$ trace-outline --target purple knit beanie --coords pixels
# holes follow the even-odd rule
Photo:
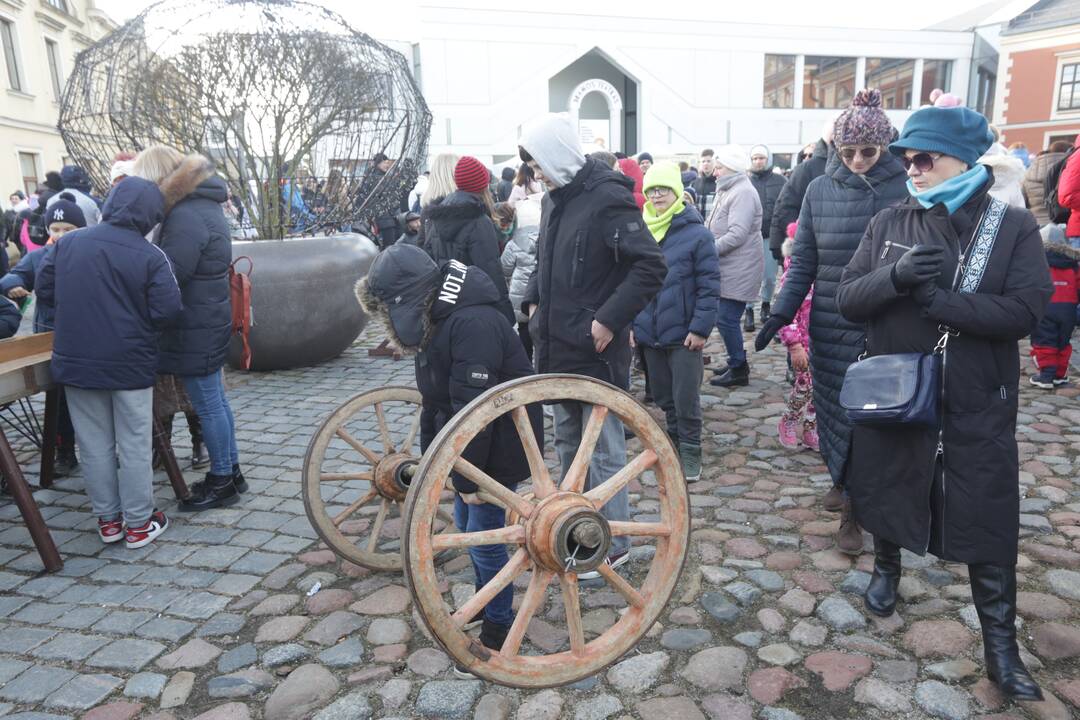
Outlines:
[[[876,89],[865,89],[858,92],[847,109],[840,114],[835,123],[833,137],[833,142],[836,147],[856,145],[888,145],[893,135],[893,128],[887,115],[881,108],[881,92]]]

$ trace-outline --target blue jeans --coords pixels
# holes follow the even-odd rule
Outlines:
[[[746,355],[743,343],[741,320],[746,306],[745,302],[722,298],[719,301],[717,317],[717,327],[727,350],[729,367],[740,367],[746,363]]]
[[[602,428],[592,456],[585,484],[586,491],[601,484],[626,465],[626,441],[623,423],[613,413],[609,413]],[[564,476],[576,455],[584,425],[589,416],[591,405],[578,402],[563,402],[554,405],[554,435],[556,450]],[[629,491],[625,486],[600,509],[601,515],[610,521],[629,521]],[[619,554],[629,550],[629,537],[620,536],[612,539],[611,554]]]
[[[764,273],[760,296],[761,302],[771,304],[775,289],[777,278],[778,264],[770,249],[768,236],[763,238],[764,254]]]
[[[455,495],[454,517],[457,528],[462,532],[469,533],[502,528],[505,524],[505,509],[493,504],[470,505],[464,502],[459,495]],[[501,544],[468,547],[468,551],[474,568],[476,590],[478,591],[492,579],[506,564],[509,558],[505,545]],[[493,623],[508,626],[513,623],[514,613],[512,607],[514,585],[510,584],[502,590],[489,602],[484,611],[484,618]]]
[[[225,393],[222,371],[205,376],[180,376],[186,391],[200,419],[205,445],[211,461],[211,473],[220,476],[227,476],[232,474],[233,467],[239,463],[235,432],[235,424],[233,414]]]

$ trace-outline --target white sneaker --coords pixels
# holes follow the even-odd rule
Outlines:
[[[629,552],[625,551],[621,553],[609,555],[605,562],[613,569],[615,569],[629,562]],[[579,580],[591,580],[601,577],[599,571],[593,570],[577,574]]]

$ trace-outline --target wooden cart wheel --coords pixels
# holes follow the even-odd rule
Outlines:
[[[400,537],[402,525],[401,509],[410,479],[419,462],[420,393],[411,387],[387,387],[358,394],[336,409],[321,425],[309,444],[303,468],[303,501],[309,519],[320,538],[341,558],[374,570],[402,570]],[[454,531],[448,506],[439,509],[435,524],[438,530]],[[374,441],[357,438],[363,433],[378,438]],[[452,496],[447,492],[443,501],[448,503]]]
[[[506,383],[484,393],[451,419],[428,449],[410,487],[406,503],[404,548],[406,577],[419,613],[435,638],[454,659],[477,676],[507,686],[534,688],[564,685],[595,674],[631,650],[657,620],[676,585],[684,563],[689,537],[688,495],[678,456],[667,434],[632,396],[604,382],[574,375],[538,375]],[[575,400],[592,405],[576,456],[561,480],[550,471],[530,429],[526,404],[554,400]],[[511,491],[459,456],[475,434],[504,414],[511,414],[528,457],[532,480]],[[468,478],[517,522],[500,530],[436,535],[439,502],[452,469]],[[499,574],[454,609],[449,592],[444,596],[434,557],[441,550],[499,543],[508,545],[509,561]],[[612,412],[638,437],[641,447],[628,448],[628,463],[609,478],[601,478],[586,492],[587,472],[604,420]],[[501,652],[485,648],[463,628],[493,598],[512,583],[525,589]],[[643,487],[647,481],[655,484],[654,522],[608,521],[598,512],[618,491],[640,476]],[[624,570],[613,570],[605,563],[613,537],[627,536],[637,543],[653,543],[654,554],[644,553]],[[597,570],[603,580],[579,582],[578,572]],[[610,624],[597,623],[596,607],[608,613]],[[543,618],[545,642],[531,624]],[[577,566],[567,571],[569,556],[573,556]],[[583,623],[583,607],[594,609]],[[611,607],[621,603],[621,618]],[[559,646],[551,638],[565,637]]]

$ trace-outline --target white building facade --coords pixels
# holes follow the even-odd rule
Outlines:
[[[494,165],[512,160],[523,126],[544,112],[568,112],[577,120],[584,145],[635,154],[645,150],[657,157],[696,155],[701,149],[731,143],[768,145],[783,166],[790,155],[820,137],[821,129],[863,86],[883,89],[886,108],[898,128],[936,87],[967,96],[974,40],[973,32],[862,29],[727,23],[719,21],[596,16],[527,10],[481,10],[422,5],[419,44],[413,50],[414,68],[434,117],[429,154],[447,151],[472,155]]]

